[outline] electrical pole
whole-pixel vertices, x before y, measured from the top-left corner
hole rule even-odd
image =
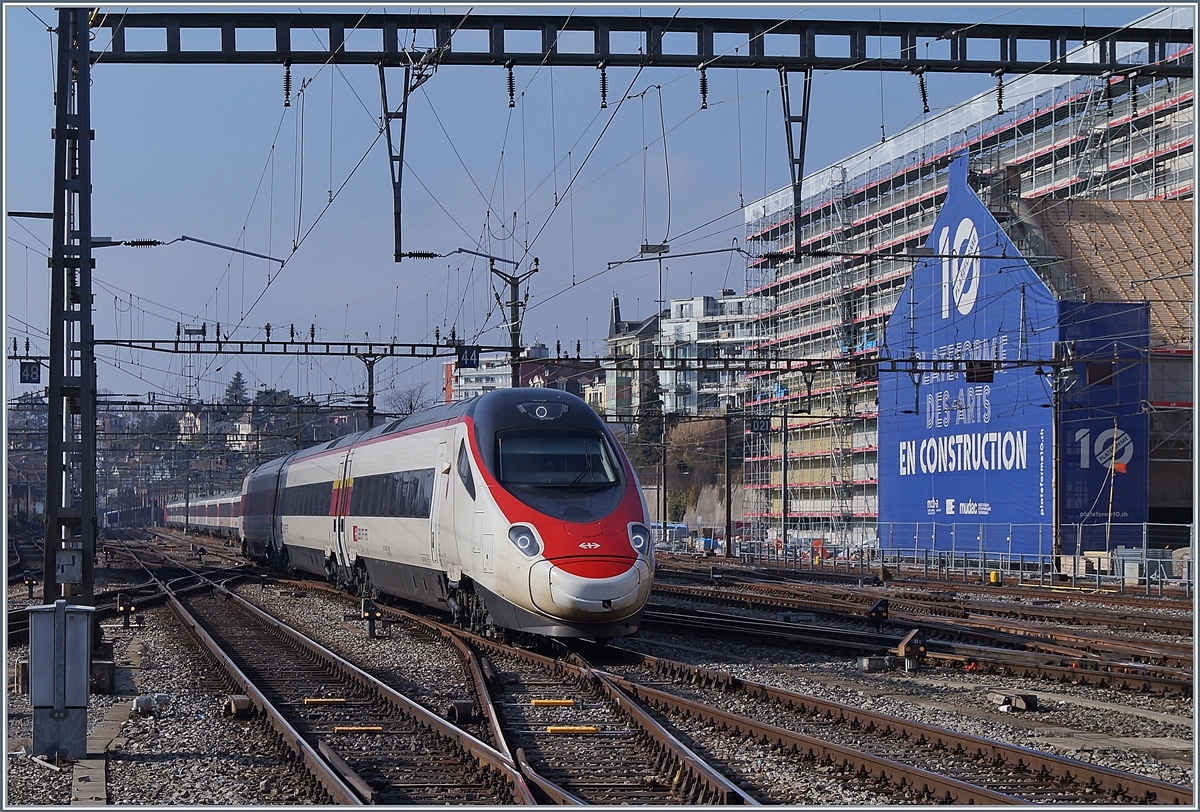
[[[69,595],[76,604],[94,605],[94,563],[96,532],[96,378],[92,308],[92,256],[89,8],[65,8],[59,10],[54,163],[55,168],[52,225],[46,524],[43,589],[46,605]]]
[[[519,284],[538,271],[538,258],[534,257],[532,269],[520,274],[511,274],[498,270],[495,266],[495,258],[490,258],[490,272],[509,285],[510,297],[507,303],[509,310],[511,388],[520,388],[521,325],[521,309],[526,303],[520,299]],[[497,300],[503,307],[505,302],[500,302],[497,295]]]
[[[782,414],[782,449],[781,460],[782,464],[781,479],[782,483],[781,498],[782,543],[785,548],[787,544],[787,534],[789,514],[788,473],[788,415],[785,407]]]
[[[365,364],[367,373],[367,382],[366,413],[368,424],[368,429],[373,428],[375,424],[375,412],[374,367],[377,361],[384,356],[373,354],[360,354],[356,356]]]
[[[725,434],[724,441],[725,491],[725,535],[726,543],[725,558],[733,558],[732,543],[731,468],[731,425],[733,416],[726,413],[724,421]]]

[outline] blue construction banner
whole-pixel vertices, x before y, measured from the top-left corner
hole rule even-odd
[[[926,244],[932,255],[917,262],[888,323],[881,359],[907,360],[909,366],[890,373],[881,364],[879,394],[879,522],[885,543],[885,526],[900,524],[917,529],[907,542],[942,549],[936,537],[956,539],[959,548],[1018,553],[1048,553],[1053,516],[1053,456],[1052,361],[1058,330],[1058,303],[1049,288],[1022,256],[968,184],[965,152],[950,165],[947,196]],[[936,529],[926,539],[921,525]]]
[[[1067,362],[1060,393],[1062,541],[1062,554],[1113,549],[1119,546],[1142,548],[1142,524],[1148,520],[1149,415],[1145,405],[1148,399],[1148,369],[1149,305],[1145,303],[1061,303],[1060,334]]]

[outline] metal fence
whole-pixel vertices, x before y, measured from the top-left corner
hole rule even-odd
[[[1064,553],[1053,555],[1052,528],[1048,525],[949,525],[911,524],[879,525],[878,543],[840,547],[826,546],[818,550],[803,545],[735,539],[734,556],[747,563],[765,564],[788,570],[816,570],[857,575],[867,581],[884,566],[898,575],[948,581],[1051,585],[1069,583],[1072,587],[1163,595],[1167,589],[1193,594],[1195,547],[1194,525],[1154,524],[1112,525],[1106,537],[1110,546],[1096,549],[1087,542],[1097,525],[1063,527]]]

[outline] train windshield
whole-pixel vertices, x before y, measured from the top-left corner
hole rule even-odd
[[[506,431],[497,436],[497,477],[503,485],[558,488],[610,486],[619,483],[618,466],[602,435],[592,432]]]

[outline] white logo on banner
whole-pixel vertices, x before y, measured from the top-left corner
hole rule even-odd
[[[1132,459],[1134,448],[1132,437],[1122,429],[1107,429],[1099,433],[1093,446],[1090,440],[1091,430],[1086,428],[1076,431],[1075,438],[1080,447],[1080,468],[1090,468],[1091,456],[1090,452],[1094,451],[1094,456],[1098,464],[1103,467],[1111,467],[1115,464],[1126,464]]]
[[[945,226],[939,235],[938,252],[942,259],[942,318],[949,318],[951,297],[958,312],[964,316],[970,313],[976,301],[979,287],[980,266],[978,233],[971,219],[965,217],[958,225],[952,243],[949,236],[950,228]]]

